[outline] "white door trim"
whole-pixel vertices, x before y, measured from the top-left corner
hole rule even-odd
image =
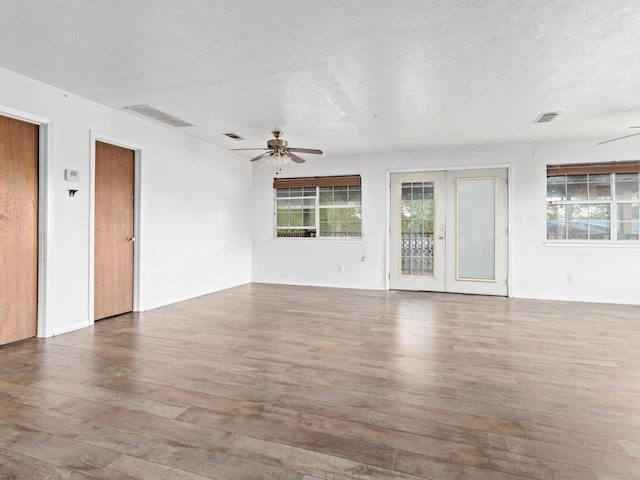
[[[88,298],[88,313],[89,325],[95,324],[95,314],[94,310],[95,302],[94,288],[95,284],[95,167],[96,141],[116,145],[134,151],[134,235],[135,239],[134,246],[133,301],[133,311],[142,311],[141,285],[140,285],[142,258],[141,211],[141,173],[143,149],[140,145],[92,130],[90,130],[90,184],[89,207],[89,239]]]

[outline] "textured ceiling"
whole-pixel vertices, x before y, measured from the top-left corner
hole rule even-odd
[[[264,146],[274,126],[283,129],[291,146],[321,148],[329,155],[462,144],[491,144],[516,141],[587,137],[605,139],[630,134],[630,125],[640,125],[640,3],[608,0],[455,0],[348,0],[273,0],[267,3],[254,0],[57,0],[0,0],[0,66],[116,108],[148,103],[195,125],[180,131],[225,148]],[[550,124],[532,124],[540,112],[561,111],[561,115]],[[246,139],[234,142],[220,134],[231,130]],[[621,141],[640,142],[640,136]]]

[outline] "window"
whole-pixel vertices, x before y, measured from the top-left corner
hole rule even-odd
[[[554,165],[547,167],[547,240],[606,240],[619,241],[640,239],[639,227],[640,223],[639,209],[640,201],[640,162],[619,162],[602,164]]]
[[[277,237],[360,237],[362,232],[361,181],[360,176],[337,176],[335,177],[312,177],[281,179],[274,179],[275,199],[275,233]]]

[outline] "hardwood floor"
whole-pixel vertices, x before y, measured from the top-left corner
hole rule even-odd
[[[262,479],[295,480],[334,479],[627,480],[640,478],[640,307],[541,301],[433,293],[372,291],[250,284],[141,314],[127,314],[98,322],[94,327],[44,340],[32,339],[0,347],[0,479],[220,479]]]

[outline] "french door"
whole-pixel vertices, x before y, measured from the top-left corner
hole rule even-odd
[[[390,218],[389,289],[433,291],[498,295],[507,295],[507,220],[508,216],[507,169],[480,169],[431,172],[408,172],[391,174]]]
[[[445,287],[445,204],[444,200],[445,180],[445,172],[391,173],[391,227],[390,250],[390,289],[444,291]]]

